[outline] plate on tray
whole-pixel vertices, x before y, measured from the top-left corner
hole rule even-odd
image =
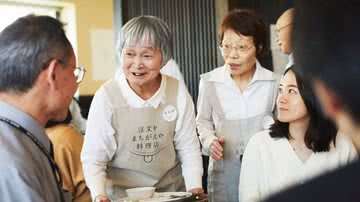
[[[179,202],[186,201],[186,199],[189,199],[192,195],[191,193],[187,192],[155,192],[151,198],[143,199],[142,200],[138,200],[138,202]],[[122,202],[129,201],[129,199],[128,198],[124,198],[119,201]]]
[[[146,199],[141,200],[140,202],[170,202],[183,201],[188,198],[191,197],[192,194],[188,192],[155,192],[152,198]]]

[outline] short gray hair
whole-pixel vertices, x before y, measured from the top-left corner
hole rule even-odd
[[[155,16],[143,15],[144,16],[139,16],[132,19],[125,24],[119,34],[117,49],[118,54],[121,58],[121,54],[124,47],[129,47],[136,46],[137,43],[148,42],[153,46],[151,47],[160,49],[162,56],[162,66],[164,66],[172,56],[173,52],[173,42],[172,35],[168,26],[163,20]]]
[[[65,63],[65,68],[70,60],[72,53],[72,47],[65,34],[62,23],[56,19],[48,16],[38,16],[31,15],[20,18],[5,28],[0,34],[0,92],[10,92],[18,94],[26,92],[32,88],[39,75],[52,59],[57,59]]]

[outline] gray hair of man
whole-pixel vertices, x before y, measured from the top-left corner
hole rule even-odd
[[[62,23],[56,19],[48,16],[41,16],[29,15],[18,19],[3,30],[0,34],[0,92],[5,92],[19,94],[25,93],[33,87],[39,75],[48,65],[53,58],[64,64],[62,68],[66,67],[72,54],[72,47],[65,34]]]
[[[172,34],[166,22],[159,18],[154,16],[145,15],[139,16],[132,19],[125,24],[121,30],[118,37],[117,52],[121,63],[121,56],[123,48],[128,47],[135,47],[139,45],[149,45],[155,49],[160,49],[162,56],[162,67],[166,64],[172,56],[173,52],[173,43]]]

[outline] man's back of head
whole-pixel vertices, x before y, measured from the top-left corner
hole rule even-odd
[[[0,143],[1,147],[0,158],[10,161],[5,165],[0,166],[0,201],[68,201],[69,195],[63,192],[60,172],[51,155],[52,151],[50,142],[42,128],[48,120],[62,120],[66,117],[69,105],[77,87],[77,79],[74,73],[76,60],[71,45],[65,35],[62,23],[55,19],[47,16],[35,16],[31,15],[20,18],[5,28],[0,34]]]
[[[5,28],[0,34],[0,100],[12,105],[21,110],[26,112],[34,117],[43,125],[50,119],[59,120],[63,120],[66,116],[68,108],[77,87],[76,80],[74,73],[76,61],[72,47],[66,36],[61,22],[49,16],[38,16],[31,15],[20,18]]]
[[[67,63],[72,52],[72,48],[70,43],[66,37],[64,32],[62,23],[55,19],[47,16],[37,16],[31,15],[20,18],[7,27],[1,32],[0,37],[0,92],[11,92],[19,94],[26,92],[32,87],[41,71],[47,66],[51,59],[56,58]]]

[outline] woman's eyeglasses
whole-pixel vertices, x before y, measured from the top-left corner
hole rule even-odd
[[[223,51],[223,53],[228,54],[233,50],[235,50],[235,52],[240,53],[247,53],[253,46],[244,45],[234,46],[233,46],[229,44],[222,44],[220,47],[221,51]]]

